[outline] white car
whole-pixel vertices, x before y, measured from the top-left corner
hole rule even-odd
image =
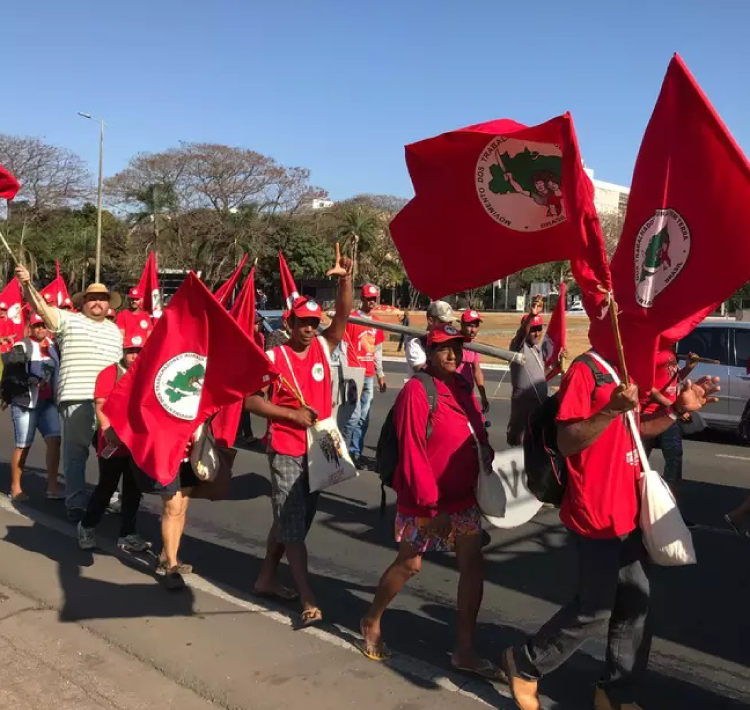
[[[568,313],[585,313],[585,309],[580,301],[575,301],[577,302],[572,303],[570,307],[567,310]]]

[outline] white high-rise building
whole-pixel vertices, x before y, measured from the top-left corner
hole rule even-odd
[[[590,168],[583,168],[592,181],[595,190],[594,199],[594,203],[598,213],[601,215],[608,214],[616,214],[624,217],[627,205],[630,189],[629,187],[603,181],[594,178],[594,171]]]

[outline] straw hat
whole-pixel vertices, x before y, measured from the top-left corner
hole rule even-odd
[[[72,297],[72,301],[75,306],[80,309],[85,296],[93,293],[100,294],[106,294],[109,298],[109,303],[111,308],[116,309],[121,305],[122,299],[119,293],[109,291],[105,285],[100,283],[93,283],[88,286],[84,292],[75,293]]]

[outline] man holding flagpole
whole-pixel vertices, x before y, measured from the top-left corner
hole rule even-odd
[[[310,298],[297,296],[291,303],[288,321],[290,336],[288,343],[274,348],[267,354],[281,374],[279,380],[265,391],[248,397],[244,406],[252,413],[270,420],[271,424],[268,450],[272,488],[273,525],[268,536],[266,556],[254,588],[258,595],[288,600],[296,599],[297,595],[280,584],[277,578],[278,567],[283,555],[287,557],[302,604],[301,627],[319,623],[323,618],[309,581],[305,539],[316,511],[318,494],[310,492],[307,464],[307,431],[316,421],[331,417],[332,396],[330,352],[338,346],[344,336],[352,306],[352,260],[341,256],[337,243],[335,266],[326,274],[339,279],[335,314],[329,327],[318,336],[322,307]]]

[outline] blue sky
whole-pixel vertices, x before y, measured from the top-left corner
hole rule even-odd
[[[709,2],[660,0],[491,2],[422,0],[256,2],[252,0],[130,0],[126,2],[35,0],[25,3],[7,3],[0,14],[5,60],[1,91],[0,132],[38,136],[76,151],[96,170],[98,139],[95,125],[75,115],[78,110],[105,117],[112,127],[106,139],[105,174],[114,174],[138,151],[160,151],[184,141],[210,141],[251,148],[287,164],[311,168],[313,183],[326,188],[336,200],[366,191],[411,197],[411,184],[403,161],[403,145],[454,128],[505,116],[532,125],[569,110],[574,116],[583,158],[602,180],[629,184],[638,146],[671,54],[678,50],[744,150],[750,150],[750,1]]]

